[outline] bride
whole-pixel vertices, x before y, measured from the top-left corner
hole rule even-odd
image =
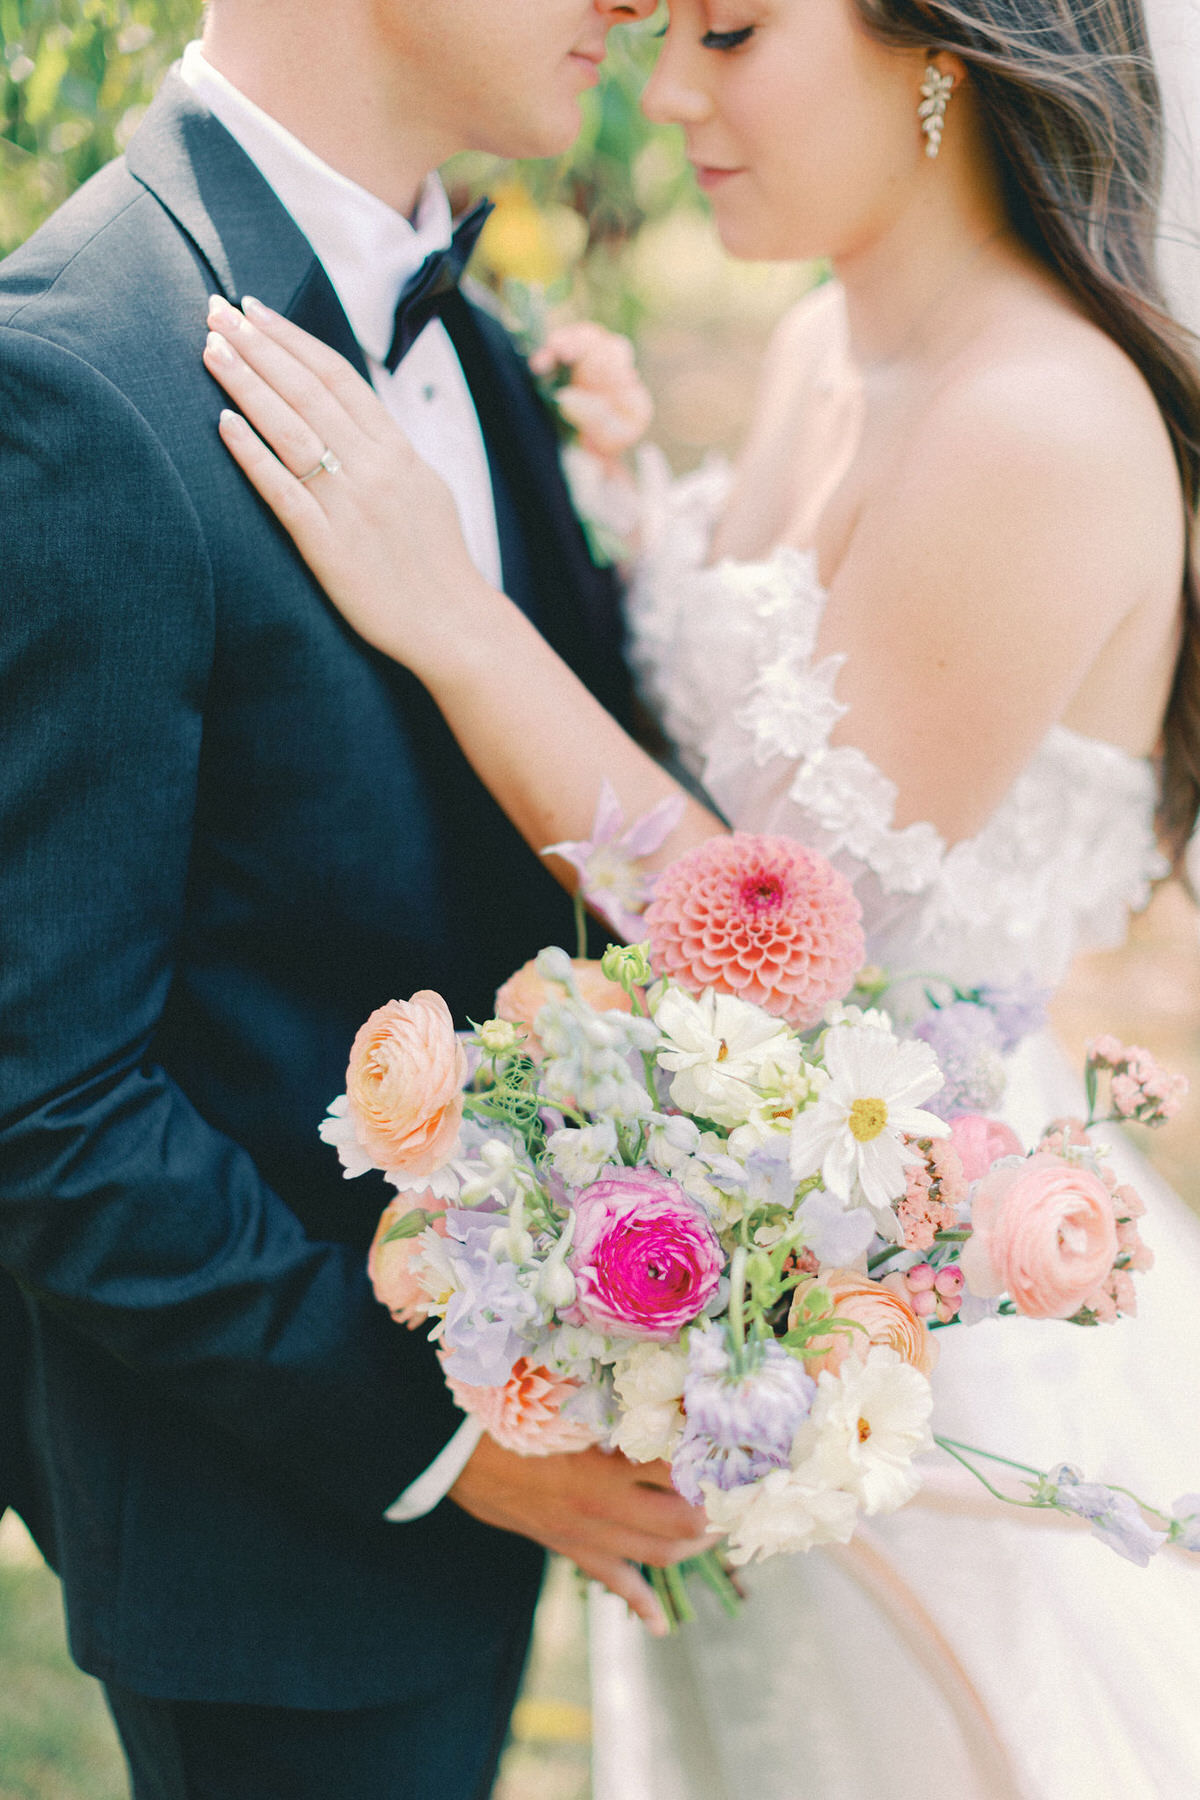
[[[784,320],[767,358],[759,409],[736,473],[711,469],[647,496],[629,619],[633,662],[665,730],[727,821],[789,834],[823,849],[856,879],[873,960],[979,982],[1055,984],[1079,947],[1113,942],[1190,834],[1200,796],[1200,612],[1188,553],[1200,479],[1200,380],[1188,337],[1164,310],[1153,267],[1162,114],[1135,0],[677,0],[645,105],[651,117],[680,125],[724,242],[737,256],[831,260],[836,278]],[[651,1641],[617,1609],[598,1612],[597,1782],[602,1800],[851,1800],[878,1794],[1182,1800],[1200,1788],[1200,1596],[1192,1572],[1164,1558],[1144,1572],[1021,1514],[981,1514],[942,1492],[888,1520],[848,1552],[777,1560],[756,1571],[739,1621],[705,1619],[668,1643]],[[586,837],[604,776],[632,816],[671,792],[670,777],[624,735],[464,551],[450,494],[415,456],[366,385],[324,347],[248,299],[242,312],[214,305],[206,363],[245,415],[222,414],[223,440],[356,630],[426,683],[479,774],[533,846]],[[1065,1458],[1171,1498],[1200,1479],[1195,1403],[1200,1235],[1184,1206],[1137,1167],[1158,1259],[1138,1322],[1091,1333],[1025,1322],[997,1344],[988,1325],[947,1333],[937,1386],[942,1429],[1047,1465]],[[1034,1041],[1013,1059],[1009,1115],[1032,1126],[1071,1106],[1071,1085],[1048,1045]],[[723,827],[693,799],[663,859]],[[341,466],[312,478],[330,447]]]

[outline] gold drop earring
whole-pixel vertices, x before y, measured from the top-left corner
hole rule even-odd
[[[926,67],[924,80],[920,88],[921,100],[917,110],[926,143],[926,155],[933,160],[939,155],[946,112],[951,94],[955,86],[955,77],[951,74],[943,74],[931,61]]]

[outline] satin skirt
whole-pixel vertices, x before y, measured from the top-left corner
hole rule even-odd
[[[594,1800],[925,1800],[938,1791],[969,1800],[1193,1800],[1200,1792],[1200,1555],[1162,1552],[1146,1570],[1125,1562],[1076,1523],[1004,1508],[936,1453],[923,1495],[895,1516],[867,1521],[849,1547],[775,1559],[747,1571],[748,1602],[733,1622],[699,1593],[700,1619],[665,1642],[651,1640],[610,1595],[593,1596]],[[1123,1137],[1112,1136],[1113,1166],[1147,1201],[1141,1235],[1156,1253],[1156,1267],[1139,1278],[1139,1317],[1088,1330],[1050,1321],[998,1320],[939,1333],[942,1352],[934,1377],[936,1430],[1041,1468],[1067,1460],[1162,1507],[1200,1488],[1200,1222]],[[1050,1117],[1082,1111],[1078,1080],[1051,1039],[1032,1039],[1013,1060],[1006,1114],[1028,1143]]]

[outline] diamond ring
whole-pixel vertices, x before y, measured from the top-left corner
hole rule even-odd
[[[297,478],[303,483],[307,483],[324,471],[335,475],[342,467],[339,457],[331,450],[326,448],[315,466],[305,474]]]

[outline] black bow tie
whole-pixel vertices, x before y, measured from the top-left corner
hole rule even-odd
[[[467,212],[454,230],[451,243],[447,248],[431,253],[404,288],[396,309],[394,334],[384,364],[392,374],[426,326],[440,314],[447,298],[456,291],[483,227],[494,208],[491,200],[483,199]]]

